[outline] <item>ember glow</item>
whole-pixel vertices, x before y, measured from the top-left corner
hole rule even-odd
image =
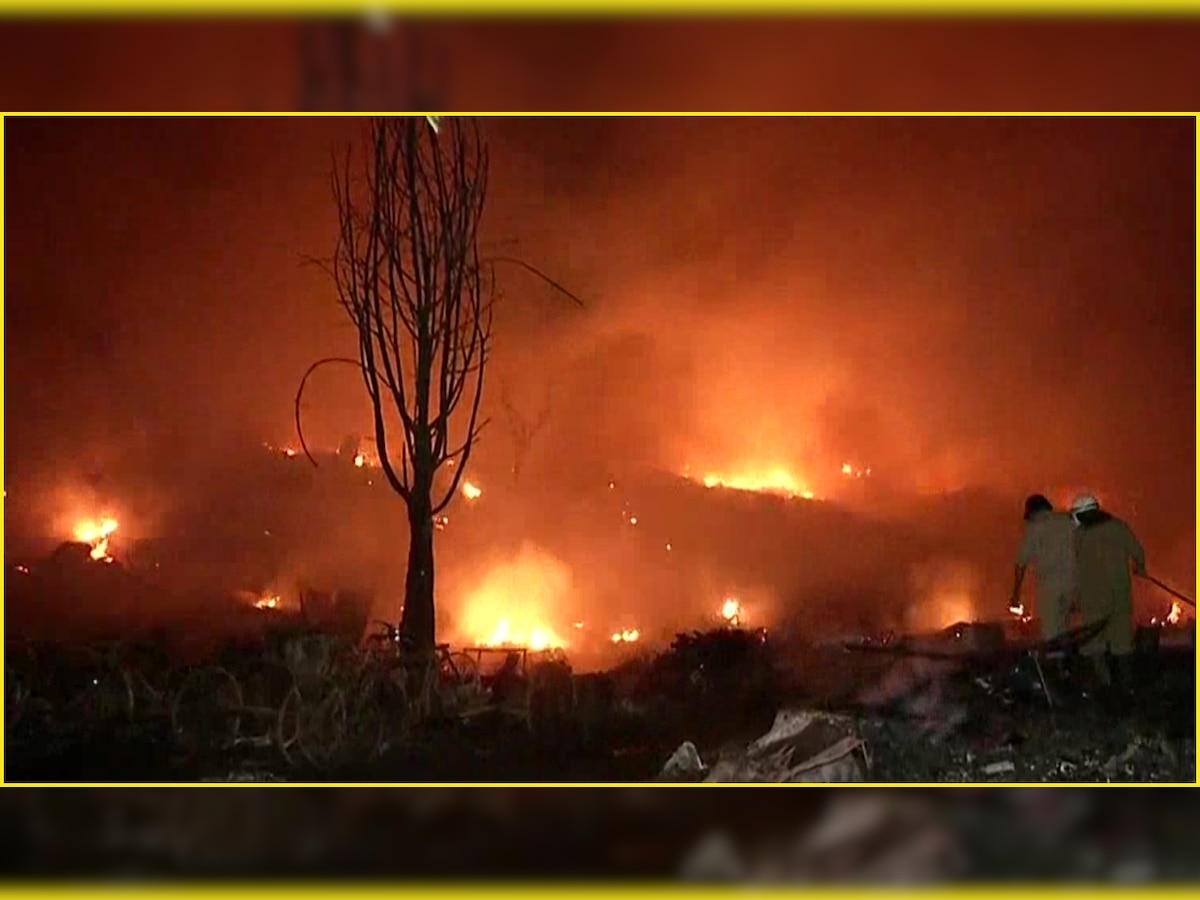
[[[612,634],[611,638],[612,644],[637,642],[640,637],[640,631],[637,629],[630,629],[617,632]]]
[[[474,500],[479,498],[482,494],[482,490],[478,487],[470,482],[464,481],[461,488],[461,491],[464,497],[469,500]]]
[[[105,517],[98,520],[86,520],[77,524],[74,529],[74,537],[77,541],[91,545],[91,559],[99,561],[111,562],[112,558],[109,554],[109,540],[111,536],[118,528],[118,523],[114,518]]]

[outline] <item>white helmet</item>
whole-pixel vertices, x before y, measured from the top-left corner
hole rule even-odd
[[[1070,511],[1072,515],[1077,515],[1086,512],[1099,509],[1099,503],[1095,497],[1089,494],[1085,494],[1077,497],[1073,500],[1070,507]]]

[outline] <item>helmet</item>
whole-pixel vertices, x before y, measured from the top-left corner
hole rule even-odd
[[[1095,497],[1089,494],[1085,494],[1077,497],[1073,500],[1069,511],[1074,515],[1099,509],[1099,503]]]
[[[1043,494],[1033,494],[1026,498],[1024,505],[1024,519],[1027,521],[1040,512],[1051,511],[1053,507],[1050,501]]]

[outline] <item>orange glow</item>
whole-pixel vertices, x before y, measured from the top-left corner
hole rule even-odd
[[[114,518],[104,517],[97,521],[91,520],[86,520],[77,524],[74,529],[74,540],[91,545],[91,559],[100,561],[111,562],[112,558],[109,554],[109,538],[118,528],[118,523]]]
[[[474,500],[479,498],[482,494],[482,490],[472,483],[464,481],[461,488],[461,491],[464,497],[469,500]]]
[[[531,546],[526,546],[516,557],[493,566],[464,594],[456,619],[459,637],[480,646],[497,647],[501,646],[524,647],[534,650],[565,649],[569,644],[551,623],[561,619],[571,591],[571,573],[567,566],[552,556]]]
[[[842,475],[848,476],[852,475],[853,471],[852,466],[848,463],[843,463],[841,469]]]
[[[366,458],[364,454],[360,452],[354,458],[354,465],[360,468],[366,466]]]
[[[618,632],[612,634],[611,640],[614,644],[621,643],[629,643],[638,641],[640,637],[640,631],[637,629],[631,629]]]
[[[1169,614],[1166,618],[1166,622],[1173,625],[1180,623],[1182,616],[1182,605],[1177,601],[1173,601]]]
[[[915,567],[910,573],[913,601],[908,611],[906,626],[916,632],[935,631],[962,622],[976,621],[977,599],[981,591],[980,575],[969,563],[956,560],[937,560]],[[1025,612],[1023,608],[1019,614],[1013,609],[1014,615],[1024,618]]]

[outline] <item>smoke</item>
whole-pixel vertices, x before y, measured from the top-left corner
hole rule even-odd
[[[918,632],[936,630],[961,622],[976,621],[980,608],[981,578],[973,566],[963,561],[951,559],[926,561],[913,567],[908,574],[913,597],[906,611],[905,624],[909,630]]]
[[[583,310],[522,269],[496,267],[504,292],[482,410],[488,421],[468,475],[486,489],[476,508],[456,497],[438,542],[439,588],[450,627],[495,627],[456,605],[495,563],[518,593],[539,597],[530,615],[564,615],[556,604],[587,601],[638,628],[710,614],[726,588],[767,591],[785,618],[803,610],[810,626],[840,615],[831,596],[880,610],[872,598],[908,599],[914,626],[991,612],[994,581],[1006,578],[1019,534],[1019,497],[1081,484],[1136,527],[1156,573],[1194,583],[1194,231],[1194,127],[1172,119],[598,119],[486,121],[493,161],[486,222],[488,251],[528,259],[584,300]],[[389,617],[399,612],[407,534],[399,498],[296,465],[282,473],[248,460],[249,448],[295,442],[292,401],[300,376],[314,359],[356,352],[324,274],[300,260],[328,253],[333,237],[328,150],[356,136],[359,121],[309,120],[14,120],[6,131],[9,253],[6,317],[9,504],[99,475],[86,497],[50,499],[42,516],[115,513],[122,530],[208,544],[213,560],[268,543],[270,565],[290,579],[371,583]],[[623,491],[651,473],[715,475],[730,483],[777,470],[829,503],[810,508],[699,495],[663,502]],[[362,384],[350,367],[330,367],[313,380],[303,413],[309,444],[331,450],[348,434],[370,432]],[[500,385],[526,418],[550,409],[515,480],[516,443],[501,403]],[[640,517],[635,530],[621,516],[627,501]],[[843,462],[871,477],[844,479]],[[872,524],[885,511],[905,526]]]

